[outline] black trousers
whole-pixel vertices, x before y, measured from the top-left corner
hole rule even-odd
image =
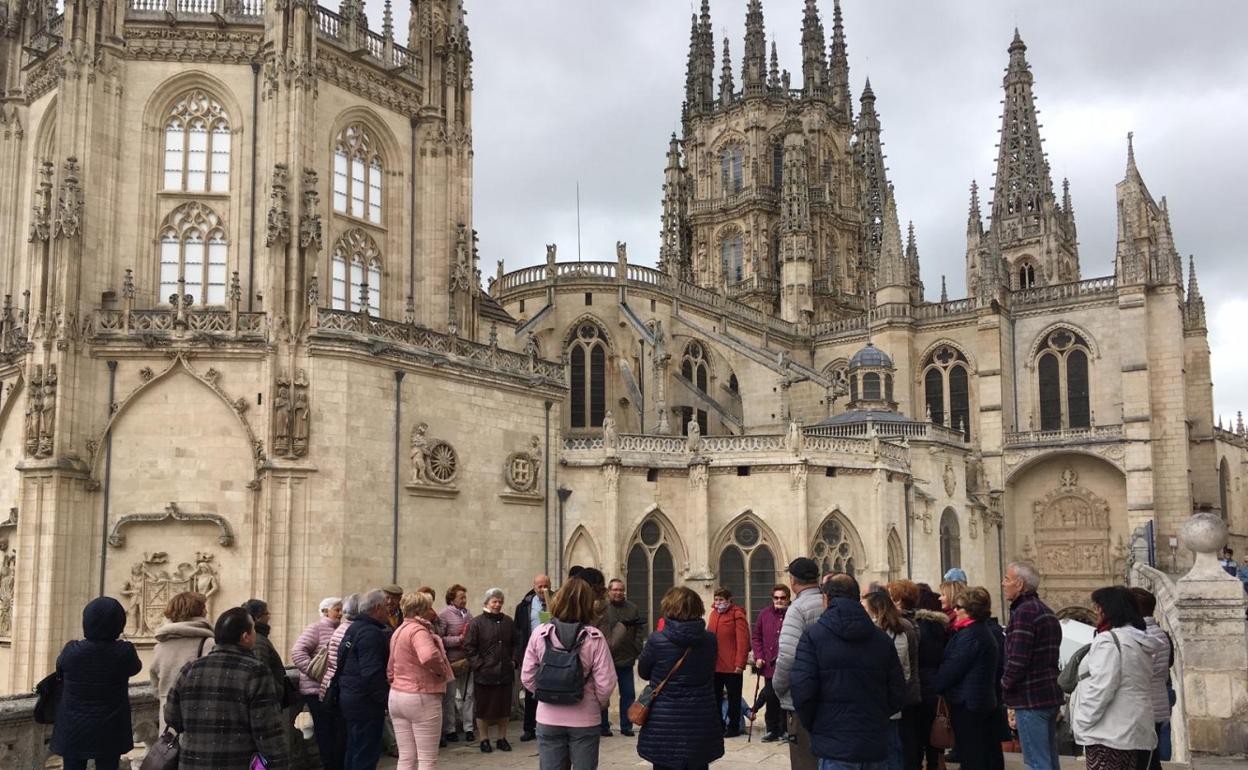
[[[743,674],[722,673],[716,672],[713,677],[717,700],[717,706],[722,714],[724,698],[728,698],[727,721],[727,732],[739,734],[742,715],[741,710],[741,703],[743,683]]]
[[[765,718],[766,732],[779,735],[786,733],[786,714],[774,690],[772,678],[765,678],[763,690],[760,695],[760,699],[765,706]]]
[[[950,704],[950,714],[962,770],[992,770],[1003,766],[1003,758],[999,732],[999,721],[995,709],[974,711],[956,704]]]
[[[534,733],[536,729],[536,711],[538,702],[534,694],[524,689],[524,714],[522,726],[523,733]]]
[[[923,706],[921,702],[903,707],[899,726],[903,755],[903,770],[920,770],[924,757],[924,747],[928,736],[923,729]],[[930,734],[930,720],[926,732]]]

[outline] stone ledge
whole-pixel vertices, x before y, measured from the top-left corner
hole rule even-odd
[[[448,486],[425,484],[409,483],[404,486],[408,490],[408,494],[413,496],[435,498],[452,498],[458,496],[459,492],[458,487],[447,485]]]

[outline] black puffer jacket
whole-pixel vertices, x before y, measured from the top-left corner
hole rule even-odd
[[[118,639],[125,627],[126,613],[121,604],[111,597],[100,597],[87,604],[83,612],[84,639],[67,642],[58,659],[55,668],[62,674],[64,682],[62,697],[57,710],[50,748],[52,752],[63,757],[104,759],[117,757],[133,749],[131,714],[128,692],[128,680],[140,672],[142,665],[132,643]]]
[[[939,695],[935,688],[935,677],[943,659],[948,637],[949,618],[944,612],[927,610],[917,610],[912,616],[919,633],[919,672],[922,698],[926,702],[934,703]]]
[[[638,756],[657,765],[679,769],[705,766],[724,755],[723,728],[713,687],[717,648],[716,637],[707,631],[702,619],[682,621],[667,619],[663,630],[650,635],[638,660],[638,674],[656,687],[672,669],[686,649],[690,651],[685,661],[653,702],[646,725],[642,728],[638,741]]]
[[[515,675],[515,626],[512,619],[503,613],[482,612],[471,620],[466,630],[464,646],[475,682],[480,685],[493,686],[511,684]]]
[[[944,658],[936,676],[934,685],[937,692],[945,696],[950,703],[974,711],[990,711],[998,707],[997,690],[999,686],[999,668],[1000,648],[992,630],[986,621],[978,621],[953,632],[945,651]]]

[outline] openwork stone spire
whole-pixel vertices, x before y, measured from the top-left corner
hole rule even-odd
[[[830,53],[830,74],[833,109],[836,115],[846,122],[852,121],[852,100],[849,84],[849,70],[842,12],[839,0],[834,0],[833,35]]]
[[[745,38],[742,68],[742,86],[747,97],[765,93],[767,74],[766,41],[763,12],[761,0],[750,0],[747,9],[745,28]]]
[[[867,232],[866,245],[868,264],[874,267],[878,261],[883,231],[885,201],[888,185],[882,150],[880,121],[875,109],[875,96],[868,77],[860,101],[861,107],[856,129],[856,162],[864,176],[863,201]]]
[[[1188,329],[1207,329],[1205,303],[1199,289],[1194,263],[1194,257],[1189,255],[1188,287],[1185,300],[1185,324]]]
[[[726,35],[723,40],[723,46],[722,63],[720,87],[720,98],[721,104],[726,105],[732,102],[735,86],[733,77],[730,54],[730,45],[728,37]]]
[[[808,98],[821,98],[826,96],[827,84],[827,63],[824,50],[825,34],[815,0],[806,0],[804,10],[802,30],[803,72],[803,95]]]

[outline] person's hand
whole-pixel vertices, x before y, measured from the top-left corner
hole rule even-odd
[[[756,668],[761,669],[765,668],[766,664],[765,660],[761,658],[757,659],[754,664]]]
[[[737,666],[735,670],[736,675],[737,674],[742,674],[744,670],[744,666]]]

